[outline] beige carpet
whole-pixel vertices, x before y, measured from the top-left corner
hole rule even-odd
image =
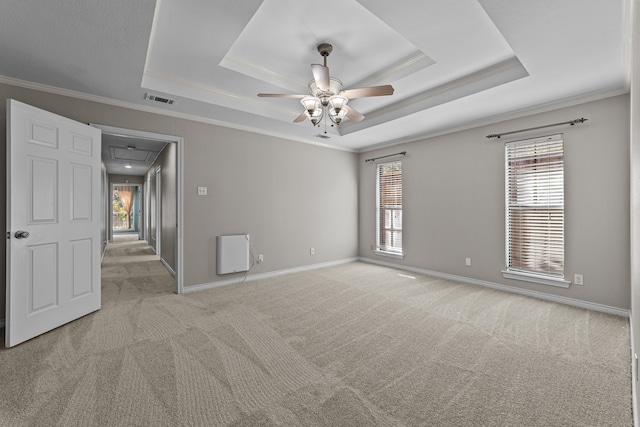
[[[103,269],[103,310],[11,349],[0,349],[0,426],[497,426],[632,426],[629,330],[627,319],[409,273],[416,278],[402,277],[397,270],[360,263],[353,263],[183,295],[173,295],[173,280],[144,245],[124,242],[110,247]],[[132,264],[125,253],[144,260]]]

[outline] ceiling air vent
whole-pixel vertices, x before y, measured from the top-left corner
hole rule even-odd
[[[318,134],[313,136],[321,139],[330,139],[330,136],[323,134]]]
[[[147,93],[145,95],[145,99],[146,99],[170,105],[173,105],[176,101],[173,99],[168,98],[160,96]]]

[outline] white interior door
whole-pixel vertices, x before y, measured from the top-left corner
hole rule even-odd
[[[101,131],[97,129],[13,100],[7,100],[7,255],[6,347],[13,346],[99,309],[101,304],[100,262]]]

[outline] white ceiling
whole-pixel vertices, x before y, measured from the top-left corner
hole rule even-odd
[[[65,0],[0,0],[0,76],[0,81],[22,80],[108,99],[121,104],[161,110],[171,114],[311,143],[318,143],[356,151],[441,133],[460,128],[628,91],[626,64],[627,0],[395,0],[325,0],[315,3],[297,0],[111,0],[107,1]],[[326,61],[332,76],[342,80],[346,89],[375,85],[393,84],[395,95],[351,100],[348,104],[366,116],[359,124],[346,119],[338,128],[326,127],[328,140],[314,137],[325,132],[325,125],[315,129],[309,122],[291,123],[303,110],[298,99],[258,98],[257,93],[307,93],[306,85],[312,78],[309,64],[323,62],[315,47],[325,41],[335,48]],[[177,100],[174,105],[166,105],[144,99],[145,92]]]

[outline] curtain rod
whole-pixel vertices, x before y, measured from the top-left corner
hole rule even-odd
[[[387,155],[369,159],[366,159],[365,162],[372,162],[379,159],[395,156],[400,155],[406,155],[406,151],[405,151],[397,153],[388,155]]]
[[[530,128],[495,134],[491,134],[486,136],[488,138],[499,138],[502,136],[517,133],[533,130],[562,125],[568,124],[572,125],[583,123],[589,119],[581,118],[579,119],[575,119],[570,121],[552,124],[546,125]]]

